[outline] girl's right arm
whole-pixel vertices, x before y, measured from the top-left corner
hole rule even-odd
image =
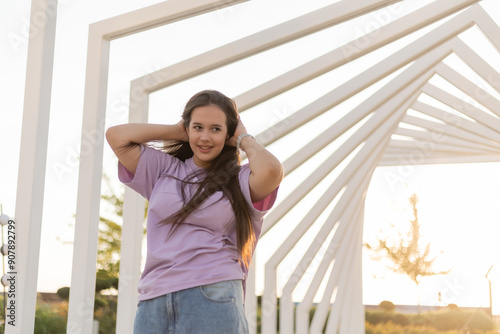
[[[182,121],[173,125],[150,124],[144,123],[131,123],[110,127],[106,132],[106,139],[122,165],[131,173],[135,174],[141,151],[140,145],[151,141],[160,140],[173,140],[188,141],[188,137]]]

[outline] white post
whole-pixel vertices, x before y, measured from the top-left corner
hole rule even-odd
[[[76,217],[72,275],[70,292],[67,329],[67,333],[91,333],[93,317],[96,274],[99,210],[101,188],[104,131],[105,109],[107,89],[110,41],[101,39],[100,36],[95,36],[99,33],[91,24],[89,34],[89,45],[88,50],[84,108],[78,189],[78,196]]]
[[[16,281],[14,291],[16,297],[8,299],[5,333],[9,334],[18,333],[33,333],[34,327],[41,230],[49,121],[57,11],[57,0],[33,0],[31,6],[30,26],[22,129],[15,215],[17,248],[16,253],[17,257],[15,267],[9,269]]]
[[[142,242],[144,235],[144,228],[143,224],[144,220],[145,200],[143,197],[130,188],[126,187],[124,196],[123,211],[122,238],[120,254],[120,265],[119,282],[117,311],[116,332],[122,334],[133,333],[133,329],[138,300],[138,294],[137,290],[140,274],[140,268],[142,256]],[[148,117],[149,95],[143,94],[136,96],[131,85],[130,97],[129,123],[142,123],[147,122]]]

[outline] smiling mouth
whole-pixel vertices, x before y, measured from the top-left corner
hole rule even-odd
[[[211,150],[212,148],[212,146],[198,146],[198,148],[199,148],[201,152],[207,152]]]

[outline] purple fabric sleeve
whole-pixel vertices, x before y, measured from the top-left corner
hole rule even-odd
[[[168,173],[171,169],[175,167],[176,161],[172,156],[161,151],[141,145],[141,153],[135,174],[133,174],[129,171],[118,161],[118,176],[120,181],[140,194],[148,200],[149,200],[156,183],[163,173]]]

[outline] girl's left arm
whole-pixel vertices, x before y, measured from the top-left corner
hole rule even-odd
[[[283,179],[283,167],[279,160],[263,146],[250,136],[244,136],[240,142],[240,149],[246,153],[248,159],[250,171],[249,183],[252,202],[255,203],[265,198],[277,188]],[[230,145],[236,146],[237,137],[242,134],[247,132],[240,120],[235,134],[229,141]]]

